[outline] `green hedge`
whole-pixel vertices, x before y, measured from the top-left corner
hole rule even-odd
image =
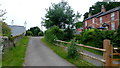
[[[103,48],[103,40],[108,39],[111,40],[111,42],[113,44],[113,46],[116,46],[117,47],[119,45],[118,42],[120,42],[120,37],[118,37],[119,35],[117,37],[117,34],[118,34],[116,30],[105,30],[105,31],[102,31],[97,29],[92,29],[93,30],[85,31],[81,33],[81,35],[75,35],[76,40],[78,40],[79,41],[79,43],[86,44],[86,45],[94,46],[94,47]],[[118,41],[117,40],[118,40]],[[116,42],[117,41],[117,42]]]
[[[60,29],[58,28],[60,27],[55,26],[51,28],[46,31],[45,32],[45,38],[48,42],[52,42],[53,43],[55,39],[63,40],[64,36],[64,32]]]

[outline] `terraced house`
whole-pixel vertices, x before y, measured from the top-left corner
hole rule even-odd
[[[90,28],[104,29],[105,28],[109,30],[113,30],[117,29],[120,22],[120,6],[116,8],[110,9],[112,10],[106,11],[106,10],[104,6],[105,5],[102,5],[101,12],[98,13],[94,15],[91,15],[90,12],[88,18],[85,19],[84,25],[84,29],[92,29]]]

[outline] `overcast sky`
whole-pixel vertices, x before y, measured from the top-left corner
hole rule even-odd
[[[0,9],[6,9],[7,13],[5,16],[8,18],[4,21],[8,24],[11,25],[11,21],[14,20],[14,25],[19,25],[23,26],[25,21],[27,22],[27,27],[25,28],[29,29],[31,27],[37,26],[41,28],[41,24],[40,24],[42,20],[41,17],[45,17],[44,16],[46,13],[45,8],[49,8],[47,7],[51,6],[51,3],[57,3],[61,1],[62,0],[0,0],[0,5],[1,5]],[[88,12],[90,6],[92,6],[95,2],[99,1],[103,1],[101,0],[66,0],[64,1],[68,1],[69,5],[73,8],[76,13],[77,11],[83,15],[85,12]],[[83,20],[83,18],[82,16],[80,20]],[[42,28],[42,30],[45,30],[45,28]]]

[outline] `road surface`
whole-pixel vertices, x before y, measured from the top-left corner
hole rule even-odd
[[[40,37],[32,37],[31,36],[30,41],[27,48],[25,60],[24,66],[75,66],[71,64],[65,60],[60,57],[56,54],[49,48],[40,40]]]

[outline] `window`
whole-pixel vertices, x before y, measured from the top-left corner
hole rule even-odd
[[[94,28],[94,25],[92,25],[92,28]]]
[[[85,23],[85,26],[87,26],[87,20]]]
[[[94,17],[92,20],[92,23],[94,23]]]
[[[100,17],[100,23],[102,23],[102,17]]]
[[[115,30],[115,24],[113,22],[111,25],[111,29],[114,30]]]
[[[113,21],[115,18],[115,14],[113,13],[111,13],[111,20]]]

